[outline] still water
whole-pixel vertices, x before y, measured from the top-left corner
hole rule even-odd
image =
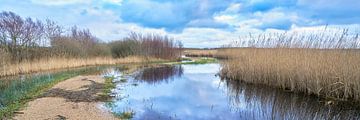
[[[297,119],[301,120],[308,119],[360,119],[360,110],[354,108],[350,105],[343,105],[335,103],[329,104],[314,97],[298,94],[290,93],[267,87],[251,85],[229,80],[222,80],[216,75],[222,67],[218,64],[206,64],[202,65],[186,65],[164,66],[142,69],[131,75],[121,75],[121,72],[114,70],[106,74],[115,75],[117,81],[116,89],[113,90],[114,99],[107,107],[113,112],[119,114],[130,111],[134,113],[133,119],[139,120],[168,119],[197,120],[197,119],[216,120],[223,120],[241,119],[248,120],[257,119],[261,120],[268,119]],[[128,79],[126,82],[120,80]]]

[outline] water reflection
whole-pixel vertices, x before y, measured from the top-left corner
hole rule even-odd
[[[346,120],[360,119],[360,110],[348,104],[331,102],[322,100],[314,96],[310,96],[302,94],[296,94],[264,86],[254,85],[242,83],[238,81],[230,80],[223,80],[226,84],[227,88],[229,92],[228,95],[231,103],[235,106],[242,103],[246,103],[246,109],[250,112],[241,112],[240,115],[249,119],[291,119],[300,120],[307,119]]]
[[[145,82],[151,84],[156,84],[159,82],[165,82],[167,83],[173,80],[178,77],[182,77],[181,76],[183,73],[183,69],[181,65],[177,66],[166,65],[166,66],[155,67],[147,68],[141,70],[136,74],[135,75],[134,79],[136,80]]]
[[[313,119],[360,119],[360,111],[351,106],[338,104],[328,104],[320,101],[316,98],[303,95],[290,93],[267,87],[245,84],[237,81],[223,80],[214,75],[219,71],[220,67],[218,64],[206,64],[204,65],[184,65],[171,68],[158,67],[149,69],[145,69],[133,76],[127,76],[128,82],[124,83],[118,83],[115,90],[113,91],[116,95],[114,100],[107,106],[114,112],[118,114],[130,111],[135,112],[134,119],[144,120],[149,119],[183,119],[187,120],[198,119],[216,120],[227,119],[242,119],[246,120],[259,119]],[[158,81],[167,81],[166,84]]]

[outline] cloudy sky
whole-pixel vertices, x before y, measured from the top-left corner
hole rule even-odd
[[[275,31],[310,30],[323,28],[327,25],[335,28],[339,28],[353,26],[359,26],[360,22],[360,0],[258,0],[0,0],[0,11],[12,11],[24,17],[29,17],[41,19],[50,19],[55,21],[64,26],[70,27],[74,25],[85,28],[89,28],[97,37],[105,41],[120,39],[132,31],[146,33],[150,33],[167,34],[183,42],[186,47],[217,47],[238,39],[240,36],[252,33],[273,32]]]

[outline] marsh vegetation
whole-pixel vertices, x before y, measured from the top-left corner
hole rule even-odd
[[[259,84],[266,85],[296,92],[311,94],[331,99],[356,101],[360,101],[360,49],[360,40],[357,34],[350,33],[345,29],[337,32],[332,32],[324,31],[312,33],[291,33],[260,35],[256,37],[248,37],[248,39],[242,39],[236,43],[242,43],[238,46],[248,46],[248,48],[234,48],[222,49],[218,51],[218,56],[225,58],[229,58],[221,63],[223,67],[221,71],[222,76],[229,79],[242,81],[248,83]]]
[[[175,40],[171,37],[165,35],[155,34],[146,34],[130,32],[128,36],[112,42],[105,42],[99,39],[91,33],[89,29],[84,28],[80,28],[76,26],[66,28],[49,19],[45,20],[41,20],[30,18],[24,18],[12,12],[5,11],[0,13],[0,105],[0,118],[9,117],[17,110],[27,102],[37,97],[42,92],[47,90],[57,83],[68,78],[88,73],[88,70],[75,70],[75,68],[90,66],[111,65],[129,63],[143,63],[165,61],[173,61],[180,58],[182,50],[182,43]],[[110,80],[106,80],[104,91],[104,96],[108,96],[107,94],[113,87]],[[46,73],[48,71],[57,71],[52,73],[42,75],[41,71]],[[21,78],[14,75],[27,76],[31,77]],[[70,70],[61,73],[62,69]],[[9,80],[2,80],[9,77]]]
[[[7,76],[55,69],[79,67],[83,66],[96,65],[127,63],[150,61],[169,60],[175,60],[179,58],[181,53],[182,43],[176,41],[172,38],[165,35],[153,34],[130,33],[128,37],[108,43],[102,41],[95,36],[87,29],[81,29],[76,26],[71,27],[67,31],[63,26],[57,25],[55,21],[47,20],[43,21],[30,18],[24,18],[12,12],[0,12],[0,76]]]
[[[358,34],[346,29],[331,31],[301,32],[267,33],[255,35],[241,36],[239,40],[229,45],[214,49],[183,49],[183,44],[170,36],[159,34],[146,34],[131,32],[124,38],[106,43],[92,34],[88,29],[75,26],[66,28],[50,20],[37,20],[30,18],[24,18],[12,12],[0,12],[0,119],[10,117],[27,102],[36,98],[42,93],[46,93],[52,97],[64,97],[70,100],[90,101],[95,98],[80,95],[102,91],[100,95],[110,101],[107,107],[119,117],[125,119],[142,119],[146,118],[155,119],[166,119],[170,118],[179,119],[191,118],[196,119],[236,119],[241,118],[264,119],[359,119],[360,101],[360,39]],[[104,83],[94,89],[90,88],[81,92],[71,91],[71,96],[66,95],[70,91],[58,90],[48,90],[54,85],[73,76],[103,71]],[[138,66],[131,64],[127,71],[116,69],[115,65],[129,63],[158,63],[164,61],[168,63],[162,64]],[[105,71],[103,65],[109,65]],[[84,99],[77,99],[78,95]]]

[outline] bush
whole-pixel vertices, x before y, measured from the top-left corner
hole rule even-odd
[[[140,44],[138,41],[132,40],[126,40],[122,41],[115,41],[110,43],[112,56],[115,58],[121,58],[133,55],[137,55],[139,54]]]
[[[167,36],[163,36],[155,34],[151,34],[145,35],[137,33],[131,33],[129,36],[120,41],[115,41],[111,43],[111,51],[114,58],[118,58],[123,57],[134,55],[138,55],[142,56],[159,58],[166,59],[177,59],[180,57],[182,44],[179,42],[175,43],[173,38],[171,38]]]

